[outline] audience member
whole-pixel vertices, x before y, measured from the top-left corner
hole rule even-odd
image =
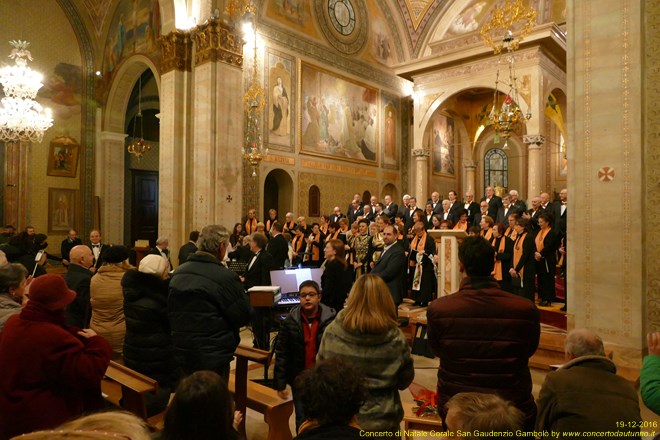
[[[52,430],[44,431],[37,431],[17,437],[23,440],[61,440],[65,439],[98,440],[115,440],[119,439],[142,440],[152,440],[150,432],[143,420],[132,414],[126,412],[116,411],[110,411],[97,413],[82,417],[66,423]]]
[[[126,323],[126,332],[123,350],[123,358],[126,366],[156,380],[159,386],[157,395],[145,394],[148,415],[159,413],[167,406],[170,392],[173,392],[179,377],[174,357],[170,327],[168,319],[167,302],[169,279],[168,263],[158,255],[147,255],[139,262],[139,269],[133,269],[126,272],[121,281],[124,301],[123,309]]]
[[[91,281],[93,274],[90,270],[94,262],[94,257],[90,248],[81,244],[71,249],[70,254],[70,262],[68,270],[64,275],[64,279],[68,287],[72,290],[76,292],[76,299],[66,308],[67,324],[81,328],[89,328],[91,317],[90,290]]]
[[[626,379],[616,374],[616,366],[605,354],[603,343],[599,336],[587,329],[576,329],[568,333],[565,342],[565,353],[567,362],[557,370],[548,373],[539,394],[538,403],[539,412],[535,430],[557,433],[569,433],[579,436],[586,433],[611,432],[612,436],[602,435],[598,437],[639,436],[641,417],[637,392]],[[543,438],[557,438],[549,434]]]
[[[82,243],[81,239],[79,238],[75,229],[70,229],[67,234],[67,238],[64,239],[61,244],[61,253],[62,263],[66,268],[70,262],[70,252],[72,248],[78,245],[81,245]]]
[[[0,232],[0,244],[4,244],[8,243],[11,238],[15,235],[15,229],[13,225],[5,225],[1,234]]]
[[[321,283],[323,295],[323,303],[339,312],[343,307],[353,283],[353,270],[348,264],[345,257],[345,245],[340,239],[332,239],[325,244],[325,250],[326,260],[324,264],[324,270],[321,279]]]
[[[302,409],[306,416],[306,421],[300,426],[296,440],[333,440],[337,439],[350,440],[363,438],[363,432],[358,424],[356,416],[368,396],[365,384],[365,377],[355,365],[346,359],[335,357],[318,363],[315,367],[304,371],[296,379],[294,387],[298,394]]]
[[[319,285],[315,281],[309,280],[301,283],[299,289],[300,305],[294,307],[282,322],[278,333],[275,351],[275,385],[281,398],[286,399],[290,396],[286,388],[287,384],[293,385],[295,378],[304,370],[315,366],[317,353],[325,329],[335,317],[335,310],[321,303],[322,297]],[[293,399],[296,412],[296,426],[298,429],[305,419],[297,394],[298,389],[293,388]]]
[[[199,237],[199,231],[194,230],[190,232],[189,236],[189,240],[186,244],[182,245],[179,250],[178,257],[179,265],[180,265],[186,262],[189,255],[197,251],[197,247],[196,243]]]
[[[179,365],[187,373],[203,370],[213,370],[228,380],[230,362],[240,340],[239,329],[250,321],[251,308],[238,275],[228,270],[220,263],[224,257],[228,242],[229,233],[223,226],[209,225],[202,229],[198,243],[199,250],[188,257],[188,262],[175,271],[170,282],[168,301],[168,311],[175,356]]]
[[[438,407],[441,417],[445,418],[444,405],[455,393],[475,391],[495,393],[510,401],[525,414],[525,427],[530,429],[534,427],[536,408],[532,394],[532,380],[527,361],[536,351],[540,336],[540,313],[532,303],[502,290],[491,275],[494,266],[495,250],[483,237],[466,237],[459,248],[459,267],[468,276],[461,281],[459,292],[439,298],[431,303],[427,311],[429,343],[436,355],[442,359],[438,372]]]
[[[126,328],[123,307],[124,299],[121,281],[125,273],[133,267],[128,262],[129,251],[123,246],[112,246],[105,251],[103,264],[92,278],[90,285],[90,302],[92,311],[90,324],[90,328],[103,337],[109,342],[114,352],[121,355],[123,347]]]
[[[243,417],[240,413],[234,411],[234,404],[225,379],[212,371],[197,371],[181,381],[171,402],[166,412],[162,440],[215,440],[219,439],[230,440],[237,440],[239,436],[236,430]],[[201,233],[202,238],[206,236],[205,231],[210,226],[206,226]],[[206,238],[201,239],[208,242]]]
[[[394,302],[383,281],[379,276],[368,274],[357,279],[349,295],[346,306],[326,329],[317,356],[317,362],[337,356],[349,359],[365,373],[369,396],[360,409],[358,417],[359,426],[367,431],[379,431],[392,434],[399,430],[403,415],[403,411],[398,390],[407,389],[414,377],[414,368],[409,346],[407,341],[397,324]]]
[[[13,263],[0,266],[0,335],[5,325],[9,318],[19,313],[27,299],[25,295],[29,281],[28,273],[24,266],[18,263]]]
[[[454,395],[445,405],[446,416],[445,425],[449,433],[456,435],[460,430],[463,434],[458,437],[470,440],[485,437],[481,435],[475,435],[477,431],[481,433],[496,433],[488,438],[503,437],[515,437],[517,431],[523,429],[523,413],[509,402],[494,394],[488,394],[473,392],[465,392]]]
[[[50,429],[87,411],[97,409],[101,403],[100,383],[110,362],[111,348],[105,340],[90,329],[82,330],[65,325],[64,308],[76,298],[76,293],[68,289],[62,277],[54,274],[48,274],[34,280],[30,286],[30,299],[19,315],[15,315],[8,320],[0,339],[0,392],[0,438],[5,439],[17,435],[37,430]]]
[[[647,335],[648,351],[648,355],[644,358],[642,368],[640,374],[640,389],[641,395],[646,406],[660,416],[660,332],[654,332]]]

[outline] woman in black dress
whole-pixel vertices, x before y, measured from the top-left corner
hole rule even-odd
[[[345,257],[345,247],[343,242],[338,239],[331,239],[326,244],[324,249],[326,258],[324,271],[321,279],[322,295],[322,302],[329,307],[334,308],[337,312],[343,309],[346,299],[353,283],[353,271],[347,263]]]

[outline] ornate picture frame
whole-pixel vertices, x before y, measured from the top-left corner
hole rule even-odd
[[[432,153],[432,171],[434,175],[441,175],[454,177],[456,173],[455,158],[456,150],[455,146],[454,123],[453,118],[441,114],[437,114],[432,117],[427,126],[427,132],[430,149]]]
[[[78,220],[78,191],[74,189],[62,188],[48,188],[48,234],[66,234],[70,228],[77,228]]]
[[[295,147],[296,132],[295,127],[296,118],[292,115],[296,115],[297,97],[297,67],[295,58],[283,52],[267,47],[264,76],[266,85],[266,101],[264,117],[264,139],[266,146],[271,149],[293,152]]]
[[[50,142],[47,166],[47,175],[50,176],[76,178],[80,146],[76,140],[67,136],[59,136]]]

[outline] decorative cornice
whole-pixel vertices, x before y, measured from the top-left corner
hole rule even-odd
[[[217,19],[212,18],[203,24],[199,26],[191,33],[196,46],[194,62],[196,66],[209,62],[221,62],[238,67],[243,67],[243,39],[235,28]]]
[[[179,30],[175,30],[160,38],[159,42],[161,46],[161,75],[173,70],[184,71],[191,71],[192,47],[192,41],[189,33]]]
[[[534,146],[540,147],[540,146],[544,144],[546,139],[544,135],[539,134],[537,135],[524,135],[523,137],[523,141],[524,143],[529,145],[530,149]]]
[[[413,157],[418,158],[425,158],[430,157],[431,153],[430,150],[424,149],[413,149],[411,153]]]

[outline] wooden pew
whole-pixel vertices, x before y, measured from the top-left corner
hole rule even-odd
[[[157,381],[135,371],[114,361],[111,361],[101,385],[102,392],[107,395],[109,400],[145,420],[147,420],[147,413],[144,395],[147,393],[157,393],[158,389]],[[121,398],[121,406],[119,403]]]

